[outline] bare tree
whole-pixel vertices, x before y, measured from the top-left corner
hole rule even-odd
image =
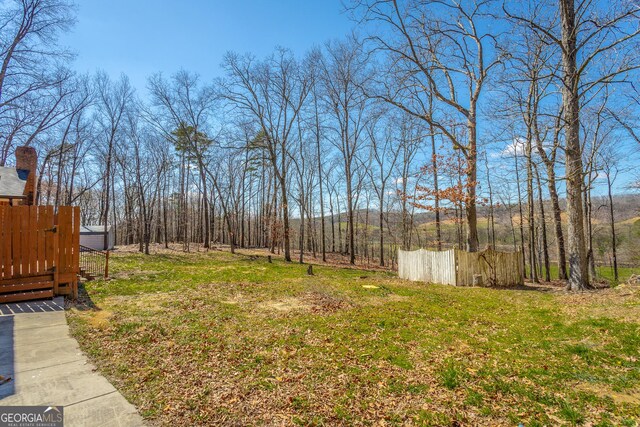
[[[449,140],[455,149],[460,150],[465,159],[466,192],[467,250],[478,251],[477,211],[476,207],[478,108],[480,97],[491,70],[502,61],[499,57],[490,58],[495,50],[495,38],[485,30],[488,8],[493,2],[489,0],[469,2],[438,0],[412,2],[392,0],[376,1],[359,0],[354,2],[353,10],[360,13],[364,21],[381,24],[387,32],[369,37],[375,50],[381,50],[388,54],[389,68],[394,78],[381,82],[382,89],[372,96],[386,101],[413,116],[425,121]],[[432,110],[427,100],[430,92],[436,105]],[[463,138],[457,130],[460,126],[467,131]]]
[[[162,134],[174,143],[181,150],[185,151],[195,159],[199,174],[203,207],[203,236],[202,241],[204,248],[210,248],[209,202],[207,186],[207,174],[205,170],[205,158],[209,140],[200,136],[208,131],[209,121],[216,99],[214,88],[210,85],[200,85],[199,76],[185,71],[179,71],[168,81],[159,74],[152,76],[149,80],[149,88],[151,92],[153,110],[148,116]]]
[[[366,169],[372,182],[372,185],[378,199],[379,220],[378,224],[379,240],[379,260],[380,266],[385,266],[385,230],[384,230],[387,199],[388,184],[390,179],[395,171],[400,152],[401,144],[397,144],[395,131],[396,125],[393,115],[387,120],[378,116],[376,119],[369,122],[367,127],[367,131],[370,142],[370,156],[376,168],[368,168]]]
[[[637,23],[640,12],[640,7],[633,2],[615,1],[604,4],[597,2],[581,2],[576,5],[573,0],[558,0],[557,7],[558,14],[550,16],[547,12],[552,9],[542,7],[544,2],[537,2],[536,7],[530,7],[530,2],[524,2],[518,10],[504,9],[508,17],[530,28],[546,42],[557,46],[560,52],[562,67],[559,77],[562,83],[562,97],[565,143],[565,157],[568,229],[569,277],[568,290],[580,290],[590,287],[589,280],[584,226],[583,187],[584,172],[580,128],[580,112],[600,86],[625,81],[626,75],[640,66],[633,42],[640,33]]]
[[[367,84],[371,74],[361,42],[351,35],[347,40],[328,43],[326,47],[326,55],[322,61],[322,71],[321,76],[325,97],[325,107],[331,116],[334,138],[329,139],[342,155],[345,176],[350,263],[355,264],[355,232],[354,211],[356,195],[354,183],[355,169],[355,160],[364,142],[366,124],[369,119],[367,99],[362,89]]]
[[[232,53],[226,55],[222,65],[228,77],[220,82],[220,93],[232,106],[252,118],[258,124],[264,135],[263,141],[280,188],[283,223],[284,253],[286,261],[291,261],[289,214],[289,183],[288,176],[289,152],[293,139],[292,132],[296,124],[296,120],[311,89],[312,83],[309,73],[305,72],[305,67],[296,60],[290,51],[280,48],[264,61],[258,62],[251,56],[242,56]]]
[[[104,168],[102,174],[103,188],[100,219],[104,227],[104,247],[108,247],[108,226],[111,200],[115,199],[113,183],[113,166],[115,145],[121,133],[127,110],[134,101],[134,93],[126,76],[122,75],[117,82],[112,82],[106,74],[100,72],[95,79],[96,91],[96,113],[95,118],[100,125],[102,154],[104,161]]]
[[[57,47],[57,38],[60,33],[68,29],[74,22],[71,4],[64,0],[13,0],[4,3],[0,8],[0,28],[3,37],[0,38],[0,59],[2,63],[0,70],[0,108],[16,102],[19,98],[57,82],[57,79],[50,80],[48,71],[57,61],[61,61],[69,57],[69,53]]]
[[[72,55],[57,45],[57,39],[60,33],[68,29],[74,22],[71,4],[63,0],[12,0],[1,3],[0,8],[0,129],[2,136],[0,143],[0,166],[4,165],[12,149],[17,145],[31,145],[37,136],[53,127],[67,116],[67,111],[64,107],[64,101],[74,89],[73,84],[68,84],[72,74],[66,67],[65,61]]]
[[[615,216],[613,193],[613,186],[620,172],[619,159],[618,153],[615,150],[611,149],[601,153],[602,172],[606,175],[608,205],[609,211],[609,224],[611,236],[612,263],[613,265],[614,279],[615,283],[619,280],[617,250],[617,242]]]

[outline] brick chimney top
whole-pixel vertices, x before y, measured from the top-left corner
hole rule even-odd
[[[21,146],[16,148],[15,152],[16,160],[16,169],[28,171],[27,181],[25,185],[24,194],[26,198],[25,204],[30,205],[34,204],[36,193],[36,187],[37,155],[35,148],[27,146]]]
[[[21,146],[16,148],[15,152],[16,160],[16,169],[21,169],[35,172],[37,168],[37,154],[35,148],[27,146]]]

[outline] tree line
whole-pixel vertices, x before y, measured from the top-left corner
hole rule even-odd
[[[440,249],[456,246],[472,251],[506,244],[524,252],[524,266],[533,280],[550,279],[551,263],[557,263],[558,273],[572,291],[589,287],[595,271],[592,194],[597,185],[607,190],[614,266],[616,261],[615,181],[624,168],[623,158],[640,143],[637,125],[640,9],[633,1],[617,0],[611,2],[559,0],[503,2],[497,0],[451,1],[352,0],[345,9],[354,18],[354,33],[298,55],[280,46],[264,58],[229,51],[222,60],[220,77],[211,82],[188,70],[149,76],[145,94],[135,91],[125,74],[116,79],[104,73],[84,75],[73,72],[68,65],[73,55],[58,45],[58,36],[74,24],[73,7],[64,0],[12,0],[1,5],[0,134],[0,167],[10,163],[15,146],[32,145],[39,151],[38,204],[80,205],[84,223],[116,226],[118,244],[136,244],[147,254],[151,243],[181,243],[186,251],[193,246],[263,247],[303,263],[307,255],[327,261],[327,254],[344,254],[352,264],[365,259],[383,266],[393,264],[396,249],[420,246]],[[508,211],[510,236],[496,239],[496,211]],[[414,218],[424,211],[430,212],[433,229],[423,230]]]

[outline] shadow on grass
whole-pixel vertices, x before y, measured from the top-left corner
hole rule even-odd
[[[519,285],[514,287],[510,287],[490,286],[491,289],[526,291],[533,291],[547,293],[569,292],[566,287],[566,282],[553,281],[551,282],[543,282],[537,283],[531,282],[527,282],[523,285]],[[602,282],[595,282],[590,285],[592,286],[581,292],[596,292],[611,289],[610,283]]]
[[[563,285],[556,285],[545,283],[525,283],[525,284],[512,287],[501,287],[497,286],[491,288],[493,289],[508,290],[529,291],[532,291],[548,293],[563,291],[566,287]]]
[[[71,306],[80,311],[100,311],[101,309],[94,302],[91,298],[86,289],[84,281],[78,284],[78,296],[77,300],[69,302]]]

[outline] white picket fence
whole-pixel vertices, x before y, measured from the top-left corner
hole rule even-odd
[[[400,278],[431,283],[447,284],[457,286],[470,286],[477,283],[487,286],[500,286],[505,287],[521,285],[524,283],[524,273],[522,269],[522,261],[520,252],[511,253],[488,250],[472,253],[456,249],[444,251],[429,251],[421,249],[414,251],[398,251],[398,273]]]

